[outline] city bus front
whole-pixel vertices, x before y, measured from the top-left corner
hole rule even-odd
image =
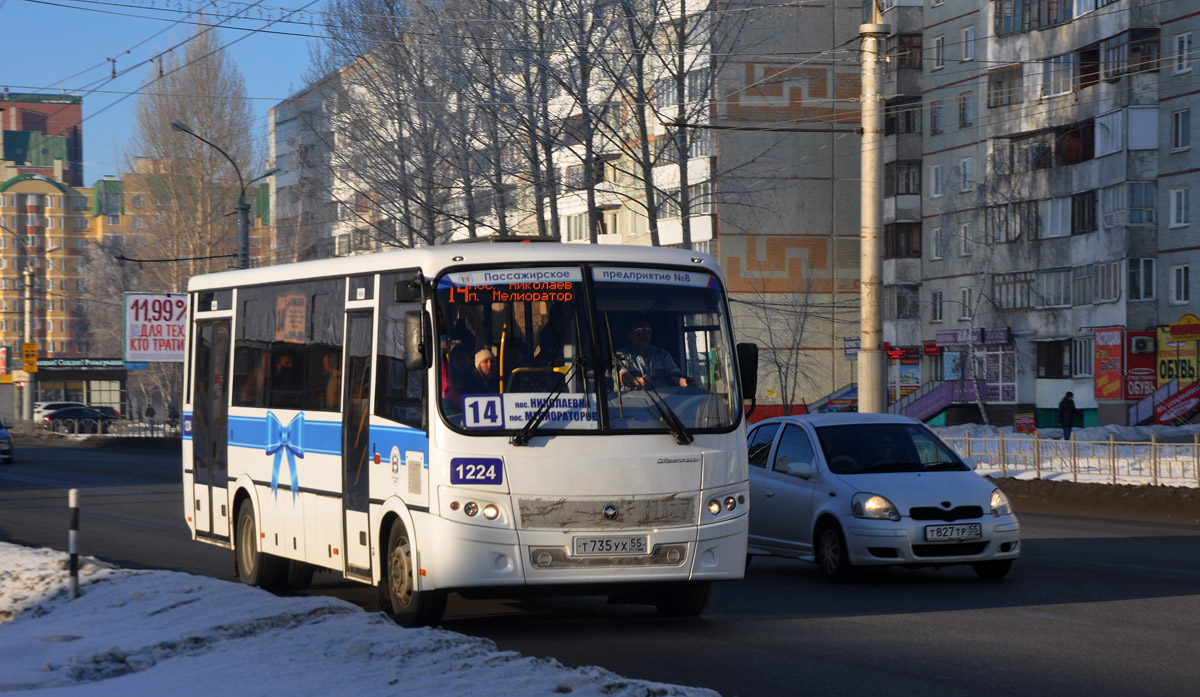
[[[712,581],[741,578],[744,568],[748,509],[747,470],[738,365],[723,288],[712,257],[691,255],[693,266],[636,266],[594,263],[481,267],[451,270],[434,279],[431,350],[435,357],[429,395],[436,402],[429,431],[430,488],[429,513],[418,532],[422,581],[426,588],[457,589],[486,586],[611,586],[611,592],[642,591],[666,613],[695,614],[704,609]]]

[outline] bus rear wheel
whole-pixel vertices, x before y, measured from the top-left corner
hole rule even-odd
[[[245,584],[270,589],[278,584],[283,570],[281,558],[259,551],[257,545],[258,535],[252,503],[244,501],[238,509],[235,555],[239,580]]]
[[[417,573],[414,566],[413,551],[410,537],[402,524],[398,521],[393,523],[389,532],[379,592],[382,609],[389,611],[397,623],[406,627],[431,626],[439,622],[444,614],[447,595],[441,591],[421,591],[417,589]]]

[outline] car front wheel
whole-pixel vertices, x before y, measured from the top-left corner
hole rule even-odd
[[[823,576],[828,580],[838,583],[844,583],[852,581],[856,573],[856,569],[849,560],[848,551],[843,534],[836,525],[826,523],[817,530],[815,537],[817,542],[816,551],[816,561]]]

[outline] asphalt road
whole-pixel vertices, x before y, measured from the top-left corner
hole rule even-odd
[[[854,585],[837,587],[821,580],[811,565],[785,560],[756,558],[743,581],[718,586],[706,616],[690,620],[665,620],[643,606],[608,605],[600,598],[468,600],[452,596],[443,628],[492,639],[499,648],[555,659],[567,665],[599,665],[626,676],[715,689],[726,697],[769,695],[1196,695],[1200,677],[1200,526],[1109,519],[1101,517],[1024,514],[1022,556],[1007,580],[980,582],[968,568],[871,572]],[[125,565],[173,569],[230,579],[231,552],[188,540],[181,510],[178,460],[163,454],[23,447],[14,466],[0,466],[0,541],[66,549],[67,488],[81,489],[81,552]],[[371,590],[321,574],[312,592],[332,594],[371,607]]]

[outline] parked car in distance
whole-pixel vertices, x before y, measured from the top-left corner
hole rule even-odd
[[[842,582],[851,580],[860,566],[938,567],[968,563],[981,578],[996,579],[1006,576],[1020,551],[1020,527],[1008,497],[989,480],[975,472],[922,423],[907,417],[887,414],[841,413],[778,417],[753,424],[748,437],[749,473],[751,498],[748,554],[785,556],[815,562],[826,579]]]
[[[0,462],[7,464],[11,464],[14,460],[14,450],[13,441],[10,430],[12,424],[0,423]]]
[[[33,404],[33,421],[40,423],[45,415],[50,412],[69,407],[87,407],[86,403],[71,401],[40,401]]]
[[[118,419],[122,418],[120,413],[113,407],[109,406],[95,406],[89,405],[89,408],[96,410],[105,415],[114,419]]]
[[[81,432],[86,433],[109,432],[116,418],[108,416],[90,407],[67,407],[45,413],[41,422],[45,428],[59,432]],[[100,424],[98,429],[95,424]]]

